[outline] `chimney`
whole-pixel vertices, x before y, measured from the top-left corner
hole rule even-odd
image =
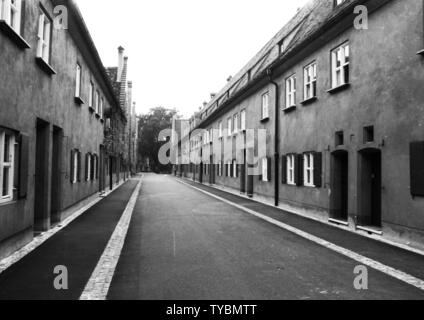
[[[210,95],[212,101],[216,96],[216,93],[212,93]]]
[[[203,108],[207,108],[205,107],[209,104],[207,102],[203,102]]]
[[[118,66],[117,81],[119,82],[121,78],[124,65],[124,49],[121,45],[118,49]]]
[[[230,75],[227,79],[227,82],[230,82],[231,81],[233,77],[231,76]]]

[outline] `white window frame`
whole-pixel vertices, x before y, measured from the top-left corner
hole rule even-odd
[[[291,185],[295,185],[295,160],[296,158],[294,154],[290,154],[292,155],[288,155],[286,159],[287,159],[287,184]]]
[[[228,117],[227,122],[228,132],[228,136],[231,136],[232,135],[233,125],[233,119],[232,117]]]
[[[240,114],[240,129],[241,131],[245,131],[246,129],[246,111],[247,110],[243,109]]]
[[[262,181],[266,182],[270,182],[268,180],[268,158],[262,158],[261,163],[262,161],[261,165]]]
[[[104,113],[104,99],[102,98],[101,97],[100,102],[99,113],[102,120],[104,116],[103,111]]]
[[[336,88],[344,85],[350,83],[350,49],[349,42],[345,42],[345,43],[341,45],[335,49],[331,51],[332,69],[332,74],[331,72],[332,80],[332,88]],[[349,75],[349,81],[347,82],[345,81],[346,73],[346,69],[348,69]]]
[[[95,106],[94,105],[95,113],[98,114],[99,114],[99,109],[100,99],[100,95],[99,90],[96,90],[95,92],[95,96],[94,100]]]
[[[269,118],[269,92],[267,92],[263,94],[261,98],[262,102],[261,107],[261,119],[264,120]]]
[[[4,203],[9,202],[13,200],[14,173],[15,149],[15,141],[16,143],[15,135],[11,134],[11,136],[4,131],[0,129],[0,203]],[[9,136],[8,146],[9,152],[9,161],[4,161],[5,155],[5,141],[6,135]],[[4,172],[4,168],[8,168],[8,185],[6,186],[3,185]],[[5,187],[7,192],[4,197],[3,195]]]
[[[51,40],[52,22],[50,18],[42,11],[39,17],[38,34],[38,38],[37,57],[42,59],[48,64],[50,60]]]
[[[21,34],[21,28],[22,6],[22,0],[0,0],[0,20],[2,20],[6,22],[17,34]]]
[[[81,85],[82,73],[82,69],[79,63],[77,63],[76,68],[76,87],[75,96],[76,98],[80,98],[81,96]]]
[[[86,180],[87,182],[91,181],[91,166],[92,156],[89,152],[87,159],[88,159],[87,164],[87,175]]]
[[[305,153],[303,156],[303,185],[307,187],[315,187],[314,180],[314,154],[312,153]]]
[[[75,184],[78,182],[78,169],[79,171],[78,162],[78,158],[79,154],[77,150],[74,150],[73,161],[74,165],[73,178],[72,183]]]
[[[286,108],[290,108],[291,107],[296,106],[296,75],[294,74],[286,79]]]
[[[232,161],[233,171],[233,178],[237,178],[237,161],[235,160]]]
[[[314,98],[317,96],[317,65],[315,61],[304,68],[304,100],[306,100]]]
[[[218,126],[218,130],[219,138],[222,138],[223,136],[223,125],[222,121],[219,121]]]
[[[96,181],[96,177],[97,165],[97,155],[95,154],[92,155],[93,161],[93,181]]]
[[[94,84],[91,80],[90,82],[89,99],[89,107],[93,107],[94,93],[95,90],[94,85]]]
[[[239,130],[238,125],[238,114],[239,113],[233,115],[233,133],[236,134],[237,134]]]

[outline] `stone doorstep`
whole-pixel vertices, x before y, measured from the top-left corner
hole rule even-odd
[[[262,196],[258,196],[251,198],[245,194],[241,194],[239,191],[232,188],[214,184],[213,185],[200,183],[189,178],[182,178],[176,177],[179,179],[184,180],[219,190],[259,203],[287,212],[337,228],[365,237],[400,248],[424,256],[424,244],[414,242],[413,244],[409,242],[405,243],[405,239],[396,236],[392,234],[388,236],[386,232],[372,232],[370,235],[370,230],[366,230],[362,227],[358,228],[352,220],[346,223],[335,223],[333,219],[329,218],[327,214],[324,214],[319,211],[310,210],[297,208],[289,205],[281,205],[276,208],[273,204],[273,199],[270,200]]]
[[[109,190],[101,194],[96,192],[95,194],[83,200],[66,210],[67,213],[65,218],[63,212],[61,221],[53,226],[48,231],[42,232],[33,237],[31,241],[7,256],[0,259],[0,274],[40,246],[46,241],[67,226],[84,213],[90,208],[116,190],[129,180],[128,178],[126,181],[122,180],[119,183],[115,183],[112,190]]]

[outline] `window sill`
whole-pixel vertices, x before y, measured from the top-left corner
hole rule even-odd
[[[102,123],[104,123],[105,122],[103,118],[101,118],[100,121]]]
[[[96,113],[95,117],[98,119],[100,119],[100,115]]]
[[[330,94],[334,94],[349,88],[350,87],[350,83],[346,83],[346,84],[341,85],[337,87],[331,89],[327,91]]]
[[[17,201],[12,199],[7,199],[9,200],[1,200],[0,205],[0,207],[6,207],[4,206],[12,205],[17,203]]]
[[[90,113],[94,113],[95,111],[95,109],[93,107],[89,106],[89,109]]]
[[[85,103],[82,99],[81,97],[74,97],[75,104],[76,103],[79,105],[84,105]]]
[[[299,102],[304,106],[305,106],[310,104],[318,100],[318,99],[315,95],[315,97],[310,98],[303,100],[305,101]]]
[[[265,123],[269,121],[270,119],[271,118],[267,117],[260,120],[261,123]]]
[[[422,50],[418,52],[417,51],[417,55],[421,55],[424,56],[424,49]]]
[[[20,35],[11,27],[3,20],[0,20],[0,30],[6,35],[21,49],[27,49],[31,48],[30,46],[21,35]]]
[[[52,75],[57,74],[57,72],[43,59],[39,57],[37,57],[36,60],[37,65],[45,72],[51,76]]]
[[[282,110],[286,113],[288,113],[294,111],[297,107],[296,105],[292,105],[292,106],[287,107],[284,109]]]

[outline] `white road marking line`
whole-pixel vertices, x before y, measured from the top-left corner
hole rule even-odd
[[[206,191],[179,180],[176,180],[179,182],[212,197],[259,218],[308,240],[347,257],[360,263],[383,273],[415,287],[421,290],[424,290],[424,280],[415,277],[404,272],[385,265],[379,262],[366,257],[347,249],[310,234],[274,219],[253,210],[244,207]]]
[[[83,207],[78,210],[61,222],[58,225],[36,237],[28,244],[11,255],[4,259],[0,261],[0,274],[22,259],[30,253],[39,247],[49,239],[57,233],[65,228],[76,219],[83,214],[89,209],[102,200],[107,196],[112,193],[124,184],[126,182],[123,182],[118,185],[114,187],[113,191],[109,191],[102,195],[97,198],[90,203]]]
[[[118,261],[120,257],[134,209],[141,187],[141,180],[140,180],[131,197],[105,249],[82,294],[79,300],[106,300],[107,296]]]

